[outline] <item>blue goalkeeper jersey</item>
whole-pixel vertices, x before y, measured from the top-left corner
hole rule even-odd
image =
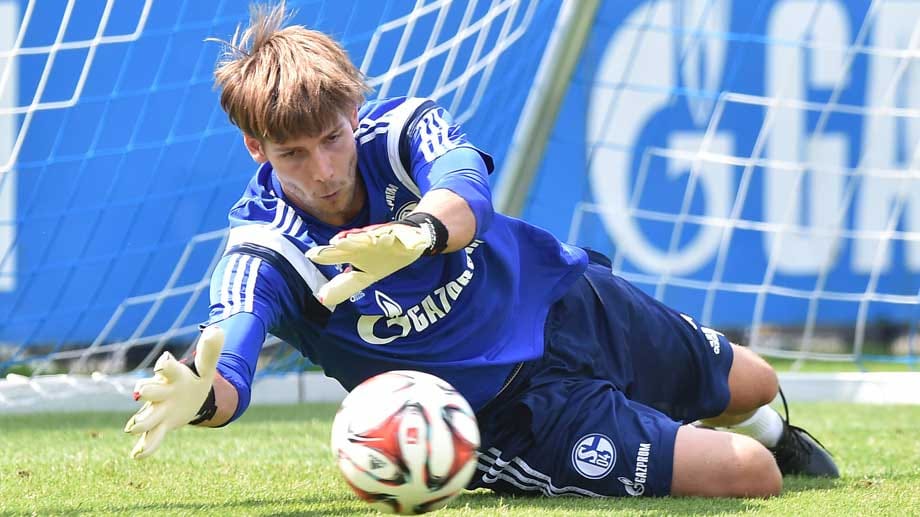
[[[240,313],[252,313],[265,328],[253,334],[257,343],[238,342],[243,338],[229,334],[221,364],[243,357],[251,376],[265,331],[287,342],[349,390],[372,375],[395,369],[414,369],[434,374],[452,383],[477,410],[498,392],[514,364],[543,354],[543,328],[548,309],[586,269],[585,252],[562,243],[546,231],[510,217],[492,213],[486,176],[492,171],[491,157],[474,147],[444,109],[427,99],[396,98],[366,103],[359,111],[359,126],[354,135],[357,143],[357,166],[368,195],[364,208],[348,225],[337,227],[321,222],[287,200],[269,162],[260,167],[229,214],[230,229],[226,251],[211,279],[210,323],[218,323]],[[422,258],[334,307],[324,307],[314,295],[325,282],[342,271],[340,266],[316,265],[304,256],[309,247],[326,244],[341,230],[397,220],[412,210],[426,191],[446,187],[468,201],[477,219],[476,239],[463,250]],[[452,153],[474,152],[480,166],[434,175],[437,161]],[[240,346],[250,348],[236,354]]]

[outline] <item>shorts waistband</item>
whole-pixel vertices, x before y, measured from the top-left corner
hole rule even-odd
[[[492,407],[508,390],[521,371],[526,362],[522,361],[515,364],[506,378],[498,392],[481,407],[477,413],[482,413]]]

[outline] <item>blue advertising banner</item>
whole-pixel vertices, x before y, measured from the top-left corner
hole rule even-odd
[[[920,317],[920,175],[917,171],[920,104],[915,28],[920,2],[892,0],[871,3],[853,0],[613,0],[603,2],[557,121],[524,217],[563,238],[611,254],[617,271],[672,306],[713,325],[748,327],[754,322],[800,325],[810,318],[820,324],[848,325],[868,321],[916,322]],[[211,77],[220,46],[202,41],[211,35],[226,38],[247,18],[246,2],[143,1],[131,2],[0,2],[0,343],[65,345],[192,332],[206,311],[207,293],[201,277],[220,246],[219,239],[194,240],[226,226],[226,212],[251,174],[253,164],[218,104]],[[435,92],[462,120],[472,140],[496,156],[499,170],[561,2],[429,3],[413,17],[411,1],[289,1],[299,12],[294,21],[335,34],[386,95]]]
[[[553,135],[524,217],[566,238],[611,254],[616,270],[662,300],[709,323],[744,327],[756,322],[799,325],[812,317],[818,324],[851,325],[858,321],[916,322],[920,316],[920,178],[918,174],[920,126],[920,68],[911,56],[916,52],[920,2],[896,1],[870,2],[801,0],[623,1],[603,3]]]

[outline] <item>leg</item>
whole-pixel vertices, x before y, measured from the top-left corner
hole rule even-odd
[[[782,489],[782,477],[772,454],[757,441],[742,435],[687,426],[683,426],[678,430],[675,446],[671,494],[677,496],[734,497],[767,497],[778,495]]]
[[[614,380],[629,399],[658,410],[675,420],[687,423],[702,419],[706,425],[724,427],[753,437],[773,450],[783,473],[838,477],[837,469],[828,452],[804,430],[788,424],[768,405],[778,393],[777,376],[769,364],[748,349],[731,344],[723,334],[699,324],[690,317],[664,305],[622,279],[589,266],[586,277],[597,297],[603,301],[604,319],[580,323],[589,331],[568,343],[599,341],[603,345],[589,355],[594,361],[605,365],[608,371],[597,371],[599,377]],[[565,321],[572,320],[571,315],[596,313],[595,305],[585,303],[570,308]]]
[[[671,494],[675,439],[681,425],[654,409],[629,400],[606,381],[579,377],[564,372],[551,349],[538,371],[531,371],[530,379],[522,393],[478,415],[482,441],[478,470],[468,488],[487,488],[502,494],[557,496],[567,495],[596,496],[665,496]]]
[[[602,380],[568,378],[566,382],[546,382],[560,377],[555,369],[536,374],[537,385],[510,404],[480,415],[480,425],[483,430],[483,445],[478,474],[469,488],[488,488],[500,493],[521,494],[604,496],[640,496],[767,497],[778,494],[782,488],[782,479],[772,454],[755,440],[742,435],[681,425],[654,409],[632,401]]]
[[[728,378],[730,397],[728,406],[723,413],[715,417],[703,420],[704,425],[715,427],[729,427],[748,419],[757,409],[770,403],[776,397],[778,390],[778,380],[775,372],[769,364],[756,354],[748,349],[731,343],[734,356]]]
[[[767,405],[775,398],[779,388],[776,373],[764,360],[748,349],[732,344],[734,359],[728,377],[730,396],[729,404],[723,413],[715,417],[702,420],[702,424],[713,427],[724,427],[755,439],[765,446],[769,447],[784,474],[799,474],[816,476],[839,477],[837,468],[828,452],[803,429],[791,425]]]

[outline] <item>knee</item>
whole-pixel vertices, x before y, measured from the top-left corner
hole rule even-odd
[[[782,489],[782,476],[772,454],[756,440],[739,434],[701,429],[685,426],[678,431],[675,447],[674,469],[670,494],[677,496],[734,497],[767,497],[778,495]]]
[[[761,388],[759,391],[761,397],[756,407],[758,407],[769,404],[775,399],[778,393],[779,385],[778,377],[775,370],[764,360],[758,357],[761,364],[759,367],[759,376],[761,380]]]
[[[778,377],[774,369],[762,358],[755,353],[746,348],[734,345],[735,361],[729,378],[730,388],[734,399],[730,408],[736,412],[746,412],[771,403],[777,395],[779,387]]]
[[[770,497],[778,495],[782,492],[783,482],[781,473],[771,452],[753,439],[747,439],[737,452],[737,461],[736,468],[726,479],[728,491],[733,497]]]

